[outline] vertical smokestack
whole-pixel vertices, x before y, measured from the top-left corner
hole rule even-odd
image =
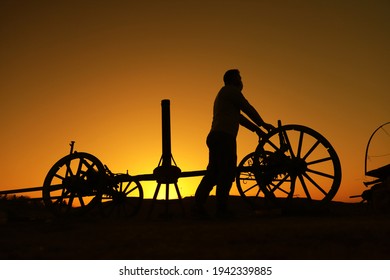
[[[158,184],[153,197],[153,201],[150,208],[149,212],[149,216],[152,211],[160,189],[161,184],[165,184],[166,188],[165,199],[167,203],[169,200],[169,185],[173,183],[179,200],[181,202],[182,197],[181,197],[177,182],[181,174],[181,169],[175,165],[172,165],[172,161],[174,162],[171,152],[171,138],[170,115],[170,100],[166,99],[161,101],[162,111],[162,156],[159,163],[158,167],[154,168],[153,174],[155,177]],[[166,203],[166,209],[165,211],[168,216],[168,208],[170,204]],[[184,210],[183,204],[182,206],[183,212]]]
[[[165,166],[171,166],[171,160],[172,156],[171,151],[171,137],[170,116],[170,100],[166,99],[161,101],[162,111],[162,165]]]

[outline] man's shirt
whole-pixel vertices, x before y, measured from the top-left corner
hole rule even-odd
[[[240,112],[242,111],[255,123],[260,126],[262,122],[261,118],[257,112],[253,107],[245,98],[241,92],[237,87],[228,85],[230,86],[224,86],[219,92],[214,102],[213,113],[213,119],[212,124],[211,131],[217,131],[224,132],[236,137],[238,133],[240,122]]]

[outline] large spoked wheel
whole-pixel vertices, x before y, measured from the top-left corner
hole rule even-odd
[[[105,185],[105,170],[103,164],[94,156],[90,154],[81,152],[68,155],[59,160],[49,171],[44,181],[42,195],[45,206],[51,209],[56,215],[66,215],[84,212],[89,209],[101,200],[101,191],[98,191]]]
[[[285,198],[289,199],[294,197],[305,198],[309,200],[331,201],[336,194],[341,182],[341,167],[339,159],[334,149],[328,141],[319,133],[307,127],[299,125],[287,125],[279,127],[267,134],[264,138],[260,140],[255,152],[248,155],[243,159],[239,165],[236,183],[241,196],[250,201],[263,197],[268,198]]]
[[[257,155],[256,156],[256,152],[252,152],[244,157],[241,161],[238,166],[238,173],[236,177],[236,183],[238,191],[241,197],[245,199],[250,205],[254,206],[258,204],[262,203],[264,198],[273,198],[276,196],[291,197],[291,192],[283,190],[284,189],[273,190],[270,185],[265,184],[260,182],[262,173],[266,166],[265,160]],[[271,154],[269,151],[265,154]],[[282,191],[282,194],[278,193]]]
[[[114,217],[120,218],[131,217],[137,214],[141,207],[143,199],[143,190],[141,185],[139,181],[135,180],[130,176],[126,174],[120,174],[114,176],[113,183],[109,187],[102,195],[102,206],[103,212],[105,216]]]

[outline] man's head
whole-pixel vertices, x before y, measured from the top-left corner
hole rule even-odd
[[[238,87],[241,91],[243,88],[243,84],[241,78],[240,73],[238,69],[231,69],[225,72],[223,79],[225,84],[226,85],[230,85]]]

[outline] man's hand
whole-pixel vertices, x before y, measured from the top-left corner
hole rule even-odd
[[[264,123],[260,126],[263,127],[267,132],[268,133],[272,130],[276,128],[272,125],[267,123]],[[255,131],[256,133],[259,137],[259,138],[263,138],[266,134],[267,133],[263,131],[260,127],[256,127]]]

